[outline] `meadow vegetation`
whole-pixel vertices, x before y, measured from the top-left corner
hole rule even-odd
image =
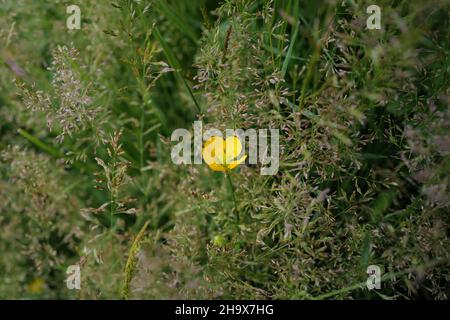
[[[171,1],[157,0],[65,1],[0,0],[0,298],[117,299],[448,299],[449,289],[449,210],[450,206],[449,3],[443,0],[428,1],[376,0],[382,11],[381,31],[366,29],[367,8],[373,1],[224,0]],[[175,165],[171,159],[171,133],[178,128],[191,129],[194,121],[201,120],[205,128],[280,129],[280,166],[277,175],[261,176],[259,166],[243,164],[231,172],[234,192],[222,172],[214,172],[206,165]],[[80,31],[66,29],[66,6],[79,4],[82,19]],[[65,283],[67,266],[76,264],[81,267],[81,290],[68,290]],[[366,289],[368,265],[378,265],[382,270],[382,290]]]

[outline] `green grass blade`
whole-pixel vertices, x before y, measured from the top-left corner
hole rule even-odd
[[[46,144],[37,138],[26,131],[22,129],[19,129],[18,132],[20,135],[32,143],[37,147],[43,151],[55,157],[60,157],[62,156],[60,152],[52,147]]]
[[[181,72],[181,66],[178,60],[173,53],[171,49],[164,40],[159,31],[158,28],[155,28],[154,33],[158,41],[161,45],[170,65],[175,69],[175,72],[180,81],[183,83],[190,95],[196,107],[198,112],[201,113],[201,109],[189,85],[182,75]]]
[[[292,57],[292,55],[296,40],[298,35],[299,29],[299,1],[295,2],[294,12],[295,18],[294,16],[295,22],[294,32],[292,34],[287,54],[286,55],[285,59],[282,66],[282,77],[284,78],[286,74],[289,63]]]
[[[169,20],[173,26],[175,26],[180,32],[186,36],[196,44],[198,40],[198,37],[194,30],[191,27],[189,23],[185,20],[183,15],[179,14],[176,9],[171,6],[165,1],[160,1],[156,2],[156,9]]]

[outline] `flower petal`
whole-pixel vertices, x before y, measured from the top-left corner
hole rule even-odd
[[[232,161],[231,163],[227,164],[227,168],[228,170],[232,170],[233,169],[239,165],[243,162],[244,162],[247,157],[247,155],[244,155],[244,156],[237,160]]]
[[[216,164],[220,165],[223,164],[225,143],[223,139],[222,138],[217,136],[213,136],[205,142],[204,147],[202,151],[202,155],[205,162],[207,164],[210,166],[212,164]]]
[[[213,170],[214,171],[218,171],[223,172],[227,171],[227,168],[225,166],[218,164],[214,163],[210,163],[209,165],[208,163],[209,168]]]
[[[236,136],[231,136],[226,138],[225,143],[225,163],[228,164],[233,162],[233,160],[237,159],[242,151],[242,145],[240,139]]]

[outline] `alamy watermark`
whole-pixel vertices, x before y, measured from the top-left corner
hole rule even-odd
[[[81,270],[79,265],[71,265],[67,268],[66,272],[67,276],[66,281],[66,285],[69,290],[80,290],[81,288]]]
[[[66,25],[69,30],[75,30],[73,29],[79,30],[81,27],[81,11],[79,6],[75,5],[68,5],[66,9],[66,13],[71,15],[69,16],[68,16],[66,21]]]
[[[278,172],[279,166],[279,129],[226,129],[224,136],[222,131],[214,128],[207,129],[203,133],[203,125],[201,121],[194,121],[193,138],[190,131],[186,129],[178,129],[174,130],[171,136],[171,142],[179,142],[171,148],[171,158],[174,164],[202,164],[205,156],[205,152],[208,153],[208,157],[214,157],[218,153],[213,146],[204,147],[204,142],[214,137],[222,139],[224,148],[226,143],[226,138],[233,137],[237,137],[242,145],[238,153],[233,155],[234,159],[241,159],[245,154],[249,165],[261,165],[260,175],[274,175]],[[226,151],[227,155],[230,152]]]
[[[367,29],[372,30],[377,29],[375,30],[380,30],[381,28],[381,9],[379,6],[375,5],[370,5],[366,10],[367,14],[370,14],[366,21],[366,25]]]
[[[377,289],[377,290],[381,289],[381,270],[379,266],[375,265],[369,265],[366,272],[369,276],[366,281],[366,285],[369,290]]]

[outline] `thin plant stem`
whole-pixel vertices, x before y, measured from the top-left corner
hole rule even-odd
[[[226,175],[229,186],[231,191],[232,197],[233,200],[236,213],[236,221],[239,226],[239,224],[240,220],[239,213],[237,205],[237,201],[236,200],[234,186],[232,181],[231,174],[228,172],[227,171]]]
[[[142,173],[142,169],[144,165],[144,141],[143,143],[144,134],[145,112],[143,108],[141,108],[140,126],[139,133],[139,169]]]
[[[114,216],[116,212],[116,196],[114,193],[113,187],[114,183],[116,167],[116,160],[117,155],[115,150],[114,149],[112,158],[113,168],[112,173],[110,178],[111,180],[111,186],[109,191],[110,199],[110,230],[114,231],[115,230],[114,221]]]

